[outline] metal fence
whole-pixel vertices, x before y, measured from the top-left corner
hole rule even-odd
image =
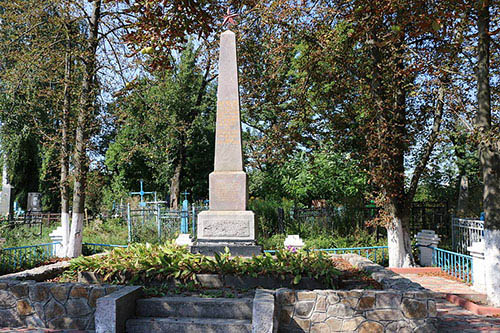
[[[181,226],[183,219],[186,226],[184,231],[194,236],[196,235],[196,231],[197,217],[200,212],[209,208],[202,206],[193,206],[189,207],[185,210],[172,210],[165,204],[156,204],[138,209],[132,209],[128,205],[127,212],[128,242],[161,242],[166,240],[175,238],[175,236],[181,232]]]
[[[410,220],[410,234],[415,235],[423,229],[432,229],[438,234],[439,234],[443,241],[446,241],[450,234],[450,223],[449,223],[451,216],[449,212],[449,205],[445,202],[414,202],[412,204]]]
[[[56,251],[58,246],[62,245],[58,243],[50,243],[28,246],[5,248],[0,250],[0,275],[18,271],[22,269],[26,269],[31,268],[52,258],[55,257]]]
[[[433,248],[433,259],[432,257],[433,266],[439,267],[445,272],[454,277],[467,283],[473,283],[473,273],[472,257],[464,254],[453,252],[438,248]]]
[[[342,234],[346,234],[351,232],[353,228],[357,227],[366,228],[366,222],[378,216],[380,209],[372,205],[361,207],[332,207],[310,208],[295,208],[288,210],[281,208],[277,210],[278,222],[276,228],[270,232],[277,233],[289,233],[302,235],[306,232],[314,233],[334,232]],[[411,209],[410,224],[410,234],[414,235],[423,229],[433,229],[440,235],[445,236],[450,235],[449,208],[447,203],[433,202],[414,202]],[[385,232],[384,228],[373,227],[370,230],[377,233],[377,238],[380,238]]]
[[[388,261],[388,246],[374,246],[372,247],[364,247],[342,248],[314,249],[306,249],[306,251],[318,251],[335,254],[343,254],[352,253],[357,254],[366,258],[372,261],[380,264],[387,267]],[[265,250],[264,253],[276,253],[277,250]]]
[[[452,240],[452,247],[454,251],[461,253],[467,253],[467,247],[471,246],[473,242],[481,241],[484,237],[484,221],[471,219],[457,218],[452,218],[451,228]]]

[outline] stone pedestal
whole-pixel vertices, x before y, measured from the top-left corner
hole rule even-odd
[[[434,252],[432,248],[434,248],[438,246],[440,238],[433,230],[421,230],[415,237],[417,240],[417,244],[419,247],[420,255],[420,262],[421,266],[428,267],[432,266],[433,252]]]
[[[473,284],[472,289],[478,292],[482,293],[486,293],[486,274],[485,269],[486,265],[485,260],[485,244],[483,240],[479,242],[474,242],[467,249],[472,257],[472,274]]]
[[[214,171],[209,176],[209,206],[211,211],[246,211],[247,193],[247,176],[245,172],[241,171]]]

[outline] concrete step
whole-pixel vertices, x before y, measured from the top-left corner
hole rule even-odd
[[[190,297],[160,297],[161,298],[138,299],[136,305],[136,315],[139,317],[155,317],[202,318],[214,318],[235,319],[250,320],[252,317],[253,298],[212,298]]]
[[[252,324],[250,320],[202,318],[137,318],[135,319],[129,319],[126,324],[126,331],[129,333],[140,333],[163,332],[188,333],[243,333],[252,331]]]

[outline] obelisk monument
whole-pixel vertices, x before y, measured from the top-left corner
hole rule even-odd
[[[235,33],[227,30],[221,34],[220,46],[217,103],[215,157],[214,170],[209,176],[209,210],[199,214],[197,229],[197,244],[192,247],[192,251],[211,255],[215,252],[223,252],[225,247],[228,246],[233,255],[250,255],[260,253],[262,248],[255,246],[255,231],[254,212],[246,210],[247,200],[247,176],[243,169],[241,133],[241,127]]]

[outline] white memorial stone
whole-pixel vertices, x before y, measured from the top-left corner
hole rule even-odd
[[[284,247],[286,248],[290,248],[301,249],[305,245],[303,241],[300,237],[299,235],[288,235],[284,242]]]
[[[190,236],[190,234],[180,234],[175,241],[175,245],[176,244],[180,246],[192,246],[193,244],[193,242]]]
[[[62,226],[60,226],[51,232],[49,236],[51,239],[52,243],[58,243],[60,244],[56,245],[54,251],[55,251],[54,255],[59,258],[65,258],[66,256],[66,250],[63,244],[63,235],[64,231]]]
[[[432,230],[421,230],[415,237],[417,241],[417,245],[419,245],[420,255],[420,262],[421,266],[428,267],[432,266],[432,262],[433,250],[432,248],[438,247],[439,242],[441,238]]]

